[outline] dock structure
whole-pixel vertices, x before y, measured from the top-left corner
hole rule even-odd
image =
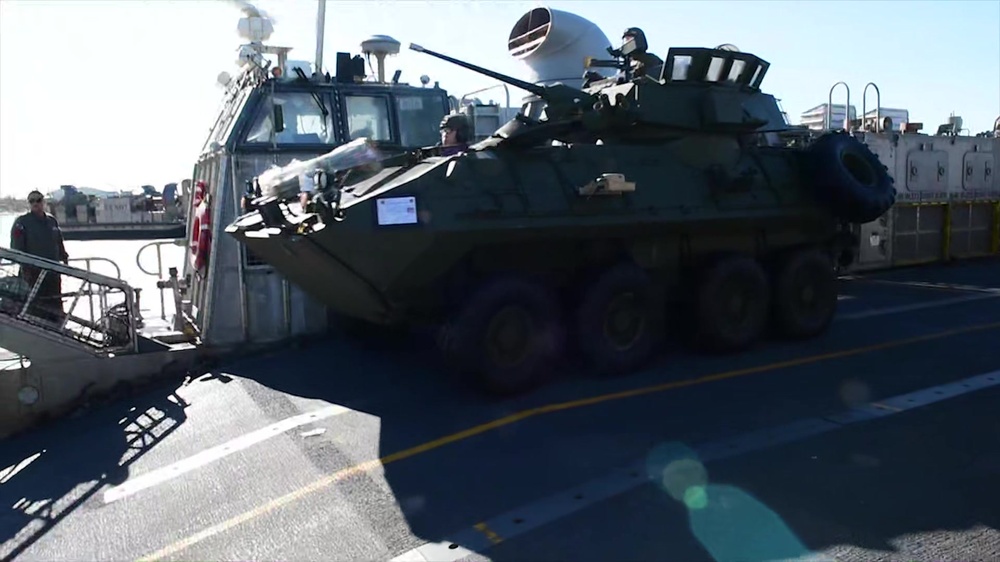
[[[148,337],[140,333],[135,290],[123,280],[5,248],[0,248],[0,341],[4,347],[0,354],[0,437],[10,435],[45,417],[57,416],[92,397],[105,393],[120,384],[131,384],[165,374],[185,371],[197,358],[197,346],[176,339]],[[59,293],[54,296],[43,292],[47,279],[59,277]]]

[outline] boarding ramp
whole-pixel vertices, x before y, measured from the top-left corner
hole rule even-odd
[[[0,248],[0,347],[9,352],[0,358],[0,438],[32,425],[41,418],[60,415],[95,395],[106,393],[118,385],[142,382],[158,376],[185,372],[195,363],[198,348],[190,343],[170,343],[140,334],[136,291],[125,281],[9,249]],[[55,290],[47,287],[53,278],[59,280]]]

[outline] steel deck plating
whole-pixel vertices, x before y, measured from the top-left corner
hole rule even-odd
[[[0,444],[0,494],[7,507],[0,518],[1,556],[29,560],[125,559],[403,559],[582,560],[633,559],[726,560],[729,553],[749,551],[724,529],[770,537],[764,554],[867,559],[991,558],[1000,554],[1000,522],[990,508],[1000,503],[1000,429],[994,416],[1000,360],[1000,261],[988,261],[900,271],[844,280],[840,315],[828,337],[800,344],[767,344],[748,354],[718,358],[671,352],[637,376],[607,380],[567,379],[519,400],[491,401],[444,381],[432,352],[417,338],[385,350],[385,344],[340,340],[237,363],[184,385],[149,390]],[[710,508],[676,500],[662,484],[663,456],[696,458],[709,477],[703,490]],[[710,509],[722,497],[733,510]]]

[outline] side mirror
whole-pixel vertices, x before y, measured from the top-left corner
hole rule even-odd
[[[285,130],[285,125],[283,117],[283,111],[282,106],[272,102],[272,120],[274,125],[273,129],[275,133],[279,133]]]

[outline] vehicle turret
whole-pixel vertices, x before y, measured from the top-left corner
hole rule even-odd
[[[498,131],[499,137],[510,137],[528,127],[544,123],[552,127],[564,126],[565,131],[552,135],[558,140],[582,140],[579,130],[565,127],[578,122],[583,127],[587,136],[600,138],[604,142],[624,142],[630,139],[668,137],[692,133],[751,133],[786,130],[788,126],[774,97],[761,91],[760,86],[769,66],[767,62],[752,54],[739,52],[729,45],[712,48],[671,48],[664,62],[647,53],[644,34],[636,27],[625,32],[623,45],[617,49],[608,48],[611,60],[587,59],[584,68],[614,68],[619,71],[617,76],[609,78],[596,77],[581,90],[558,82],[543,85],[533,84],[412,44],[411,49],[455,64],[529,92],[546,103],[544,118],[536,121],[522,115]],[[647,74],[646,70],[655,70],[655,75]]]

